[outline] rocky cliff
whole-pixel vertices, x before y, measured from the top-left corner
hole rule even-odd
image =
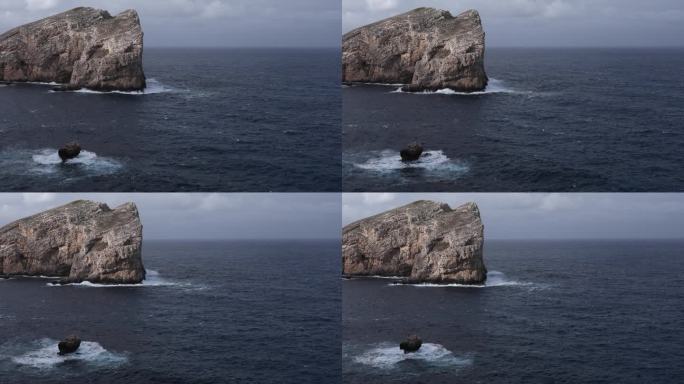
[[[126,284],[139,283],[146,277],[141,257],[142,227],[135,204],[128,203],[112,210],[105,204],[88,201],[76,201],[69,204],[40,213],[36,215],[13,222],[0,229],[0,275],[21,275],[63,277],[65,282],[79,282],[86,281],[109,284]]]
[[[412,91],[448,89],[465,92],[480,91],[486,88],[488,79],[484,69],[485,35],[478,12],[474,10],[467,11],[455,17],[446,11],[429,8],[419,8],[412,11],[352,30],[343,36],[343,82],[384,83],[396,83],[407,84],[405,90]]]
[[[409,282],[480,284],[486,280],[486,270],[483,259],[483,227],[477,205],[471,202],[452,210],[448,205],[429,201],[418,201],[411,204],[382,213],[347,225],[343,230],[343,273],[347,276],[402,276]]]
[[[143,48],[143,34],[138,15],[135,10],[128,10],[112,17],[107,11],[81,7],[18,27],[0,35],[0,81],[19,82],[55,82],[67,85],[70,89],[85,88],[103,91],[138,91],[144,89],[146,85],[142,62]]]

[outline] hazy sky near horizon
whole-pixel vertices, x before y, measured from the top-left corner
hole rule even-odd
[[[341,0],[84,0],[0,0],[0,33],[25,23],[80,6],[87,6],[108,10],[113,15],[131,7],[139,12],[147,46],[169,46],[292,47],[339,46],[341,31]]]
[[[485,228],[485,238],[490,239],[684,239],[684,194],[655,194],[649,193],[627,194],[600,193],[596,194],[574,193],[557,194],[525,193],[425,193],[362,193],[356,194],[348,193],[343,195],[343,224],[346,225],[354,221],[419,200],[431,200],[446,203],[453,207],[472,201],[478,204]]]
[[[339,239],[341,218],[341,200],[339,194],[280,193],[276,194],[202,193],[191,194],[179,193],[162,194],[150,193],[58,193],[0,193],[0,227],[18,219],[80,199],[84,199],[107,203],[112,208],[127,202],[136,202],[143,226],[144,238],[149,239]]]
[[[535,46],[556,47],[579,46],[684,46],[684,0],[653,0],[649,1],[633,0],[343,0],[343,33],[354,28],[419,7],[426,6],[448,10],[455,14],[471,8],[479,10],[482,18],[489,46]]]

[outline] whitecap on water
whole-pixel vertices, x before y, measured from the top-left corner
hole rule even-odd
[[[424,343],[418,351],[414,353],[404,353],[397,344],[383,343],[355,357],[353,360],[357,363],[381,369],[392,369],[397,367],[400,362],[414,360],[423,362],[434,366],[459,368],[473,363],[471,359],[457,356],[440,344]]]
[[[47,283],[48,286],[53,287],[68,287],[101,288],[133,288],[156,287],[179,287],[184,288],[202,290],[207,288],[204,286],[198,286],[188,283],[183,283],[169,280],[162,277],[159,272],[148,269],[145,272],[145,280],[139,284],[99,284],[86,281],[79,283],[63,284]]]
[[[58,178],[59,182],[72,181],[84,177],[113,175],[118,172],[124,167],[122,163],[114,159],[100,156],[93,152],[84,151],[76,158],[63,163],[59,157],[56,149],[40,149],[36,150],[18,149],[8,149],[0,151],[0,177],[26,176]]]
[[[110,94],[133,95],[146,95],[164,93],[171,92],[175,90],[164,85],[160,82],[153,78],[151,78],[146,80],[147,84],[146,88],[142,91],[98,91],[86,89],[82,89],[71,91],[50,91],[50,93],[58,93],[67,92],[87,94]],[[58,85],[56,84],[50,84],[53,85]]]
[[[78,167],[96,175],[106,175],[115,173],[122,167],[121,163],[109,158],[99,157],[96,153],[88,151],[81,151],[78,157],[68,160],[64,164],[58,154],[58,151],[54,149],[42,149],[32,154],[31,157],[35,166],[31,168],[31,172],[38,173],[49,174],[58,172],[64,167],[70,167],[68,166]]]
[[[484,288],[512,286],[531,288],[543,288],[543,285],[509,279],[504,273],[497,271],[489,271],[487,274],[487,279],[484,285],[449,284],[440,284],[424,283],[412,284],[392,283],[389,285],[396,286],[430,287],[441,288],[448,288],[452,287],[461,288]]]
[[[126,363],[128,359],[124,354],[119,354],[111,352],[107,350],[97,342],[89,341],[82,341],[81,345],[75,353],[64,355],[59,355],[57,345],[59,341],[47,338],[37,341],[32,345],[33,349],[28,352],[16,356],[11,359],[15,364],[40,369],[54,369],[67,362],[81,362],[96,367],[108,367],[117,366]]]
[[[380,152],[377,157],[373,157],[362,163],[354,163],[355,166],[362,169],[380,172],[386,172],[409,169],[424,169],[430,171],[443,171],[460,174],[468,172],[469,168],[466,164],[450,159],[440,150],[435,150],[425,151],[418,161],[404,162],[396,151],[388,150]]]
[[[450,89],[442,89],[435,91],[406,92],[400,87],[391,93],[402,93],[420,95],[448,95],[473,96],[491,94],[530,94],[533,92],[520,91],[507,87],[502,80],[490,78],[487,86],[484,91],[468,92],[461,92]]]

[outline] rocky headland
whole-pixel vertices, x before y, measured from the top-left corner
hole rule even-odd
[[[18,27],[0,35],[0,81],[9,82],[55,82],[63,85],[63,89],[77,89],[84,88],[101,91],[142,91],[146,85],[143,69],[143,33],[138,15],[135,10],[127,10],[115,16],[110,15],[107,11],[84,7],[80,7]]]
[[[480,216],[479,209],[475,203],[469,203],[453,209],[446,204],[429,201],[416,201],[416,202],[355,222],[344,227],[342,244],[343,274],[347,276],[371,276],[402,277],[406,283],[467,284],[481,284],[485,282],[487,273],[483,259],[484,228]]]
[[[369,83],[406,84],[404,91],[433,91],[443,89],[450,89],[463,92],[481,91],[485,89],[488,81],[484,66],[485,44],[485,35],[479,14],[475,9],[464,12],[457,16],[453,16],[447,11],[430,8],[419,8],[412,11],[352,30],[343,36],[343,83]]]
[[[136,205],[130,202],[111,210],[106,204],[89,201],[80,200],[14,222],[0,228],[0,275],[9,276],[21,275],[59,277],[63,283],[77,283],[85,281],[104,284],[136,284],[144,281],[145,273],[141,254],[142,234],[142,226]]]

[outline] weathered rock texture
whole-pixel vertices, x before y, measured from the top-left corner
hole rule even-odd
[[[412,11],[352,30],[343,36],[343,82],[384,83],[396,83],[407,84],[406,90],[411,91],[449,89],[466,92],[485,90],[488,80],[484,66],[485,36],[478,11],[472,10],[467,11],[455,17],[446,11],[429,8],[419,8]]]
[[[128,203],[112,210],[105,204],[88,201],[76,201],[69,204],[40,213],[36,215],[13,222],[0,229],[0,275],[21,275],[63,277],[65,282],[79,282],[86,281],[109,284],[139,283],[146,277],[141,255],[142,227],[135,204]]]
[[[103,91],[119,90],[124,91],[138,91],[144,89],[146,85],[142,62],[143,48],[143,34],[137,11],[127,10],[114,17],[106,11],[92,8],[81,7],[18,27],[0,35],[0,81],[21,82],[55,82],[68,85],[71,89],[84,88]]]
[[[398,276],[406,278],[406,282],[417,283],[425,282],[438,283],[481,284],[486,280],[486,270],[483,259],[483,228],[477,204],[469,203],[452,210],[448,205],[429,201],[418,201],[411,204],[382,213],[347,225],[343,230],[343,273],[348,276]]]

